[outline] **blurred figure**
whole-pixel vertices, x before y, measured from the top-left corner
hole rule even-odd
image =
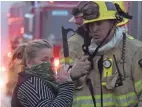
[[[82,48],[83,42],[84,44],[84,38],[83,40],[84,36],[84,35],[88,35],[88,37],[89,37],[88,33],[85,31],[84,26],[80,26],[76,29],[75,34],[72,35],[68,40],[69,52],[70,62],[73,63],[76,59],[81,57],[83,53]],[[60,55],[61,58],[60,63],[64,63],[64,60],[63,49],[61,49],[61,54],[60,52],[61,57]]]
[[[69,53],[70,60],[72,60],[74,62],[76,59],[81,57],[83,53],[82,48],[83,43],[84,45],[84,37],[87,36],[88,36],[90,42],[91,38],[88,33],[86,29],[85,28],[82,23],[83,23],[83,21],[81,17],[82,15],[82,13],[78,12],[75,7],[72,11],[72,15],[74,16],[70,19],[69,18],[69,22],[72,22],[78,25],[79,26],[76,30],[74,34],[68,39]],[[61,56],[63,59],[63,50],[61,50]],[[81,6],[80,5],[79,9],[83,8]]]
[[[22,71],[21,69],[23,69],[22,66],[23,68],[22,61],[22,56],[23,52],[22,51],[25,46],[24,42],[25,43],[28,43],[30,40],[27,39],[22,37],[23,36],[18,36],[14,38],[13,39],[11,42],[12,54],[13,54],[11,58],[10,59],[8,67],[7,76],[6,92],[7,97],[8,96],[12,96],[12,93],[15,86],[17,82],[18,77],[18,73]],[[17,47],[21,46],[19,45],[23,45],[21,47],[17,49]]]
[[[3,92],[1,98],[2,96],[2,100],[1,103],[2,101],[2,106],[7,107],[11,107],[11,103],[10,105],[12,97],[14,88],[15,88],[18,78],[18,73],[22,71],[23,67],[22,62],[22,53],[23,55],[22,51],[25,46],[26,45],[22,45],[21,47],[15,50],[13,55],[10,60],[8,68],[8,71],[6,73],[6,78],[7,78],[6,80],[5,91]]]
[[[22,63],[23,49],[25,48],[25,44],[24,44],[19,47],[21,48],[18,48],[14,51],[10,61],[8,69],[7,78],[8,80],[6,81],[8,81],[6,85],[6,95],[11,96],[12,96],[13,90],[17,82],[18,78],[18,73],[22,71],[24,65]]]
[[[30,39],[23,37],[23,35],[19,36],[14,36],[10,42],[11,46],[11,49],[14,50],[19,46],[24,43],[26,43],[30,41]]]
[[[11,47],[10,51],[12,51],[9,53],[14,55],[11,57],[11,55],[9,56],[5,55],[4,58],[4,62],[2,62],[6,64],[4,65],[8,65],[6,75],[6,80],[5,89],[2,96],[3,96],[2,99],[2,105],[8,107],[10,107],[11,98],[13,93],[13,90],[17,82],[18,78],[18,73],[22,71],[23,70],[21,70],[23,66],[21,62],[22,61],[22,57],[21,57],[22,52],[21,51],[23,47],[24,49],[24,46],[18,49],[15,49],[19,46],[30,41],[29,39],[25,38],[22,36],[16,36],[11,40],[10,45],[10,49]]]
[[[84,42],[84,36],[86,36],[90,37],[88,33],[84,27],[85,26],[81,26],[78,22],[79,27],[76,29],[75,34],[72,35],[68,40],[69,55],[69,61],[70,65],[73,65],[78,58],[80,58],[83,54],[82,46]],[[83,78],[78,79],[81,81],[76,81],[75,84],[76,89],[80,89],[82,86]],[[64,60],[63,49],[61,49],[60,58],[60,63],[63,64],[64,64]],[[71,19],[70,19],[69,22],[73,20]],[[92,38],[89,38],[89,42],[91,39]]]
[[[78,58],[80,58],[81,57],[83,53],[82,48],[82,46],[84,42],[84,36],[86,36],[90,37],[86,30],[85,31],[84,26],[79,26],[76,31],[75,34],[71,36],[68,40],[68,44],[69,48],[70,58],[74,61]],[[91,40],[91,38],[88,39]],[[75,52],[77,53],[74,53]]]

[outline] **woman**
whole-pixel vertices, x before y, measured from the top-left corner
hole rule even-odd
[[[58,77],[56,77],[57,81],[55,81],[54,74],[51,64],[52,62],[52,45],[51,45],[45,40],[35,40],[26,44],[22,51],[20,52],[24,54],[22,55],[21,53],[23,68],[23,72],[20,72],[19,75],[17,84],[13,93],[13,96],[11,106],[14,107],[70,107],[72,103],[73,89],[74,88],[72,80],[69,74],[65,71],[60,71],[60,73],[58,73]],[[19,48],[23,47],[24,46],[20,46]]]

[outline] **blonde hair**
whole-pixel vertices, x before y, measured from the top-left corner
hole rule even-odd
[[[25,61],[28,59],[32,60],[32,59],[36,57],[38,51],[43,48],[52,48],[52,45],[46,40],[35,40],[33,41],[28,43],[24,50],[23,59],[23,64],[25,64]]]
[[[52,48],[52,46],[48,41],[43,39],[41,39],[37,40],[30,41],[27,43],[23,44],[16,48],[14,52],[13,53],[13,54],[9,63],[8,72],[8,81],[6,86],[7,90],[7,94],[8,93],[12,94],[14,88],[17,82],[18,77],[18,73],[24,71],[25,66],[26,66],[25,62],[27,59],[31,59],[30,60],[36,57],[37,52],[41,49],[46,48]],[[20,67],[20,71],[16,71],[19,69],[15,69],[16,66],[14,66],[18,63],[15,63],[15,60],[18,60],[16,59],[20,60]],[[19,66],[19,65],[17,66],[18,68]]]

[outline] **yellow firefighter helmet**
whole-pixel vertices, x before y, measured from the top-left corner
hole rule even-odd
[[[125,11],[124,4],[124,2],[120,1],[121,2],[116,1],[112,2],[108,1],[104,2],[106,1],[91,1],[87,3],[86,4],[83,9],[83,14],[84,24],[86,24],[98,21],[105,20],[113,19],[117,19],[117,11],[115,6],[114,3],[116,3],[121,6],[119,7],[122,8],[123,11]],[[120,26],[127,23],[129,21],[124,19],[123,22],[120,22],[116,25],[119,26]]]

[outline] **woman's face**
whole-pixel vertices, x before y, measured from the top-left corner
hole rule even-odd
[[[36,57],[31,60],[30,60],[26,62],[28,67],[32,67],[34,65],[40,64],[44,62],[51,62],[51,61],[53,58],[53,50],[49,48],[42,48],[44,49],[40,49],[36,54]]]

